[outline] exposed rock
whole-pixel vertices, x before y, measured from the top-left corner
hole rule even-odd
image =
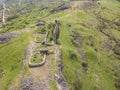
[[[44,26],[45,25],[45,21],[41,21],[37,23],[36,26]]]
[[[108,52],[109,51],[112,49],[112,41],[109,40],[109,39],[105,39],[107,40],[104,40],[104,46]]]
[[[76,30],[73,30],[71,33],[72,39],[71,39],[73,43],[74,44],[78,47],[81,47],[82,45],[82,38]]]
[[[86,73],[88,69],[88,64],[86,62],[82,62],[82,67],[83,73]]]
[[[96,1],[84,1],[83,5],[81,5],[81,8],[84,10],[86,10],[92,7],[97,5]]]
[[[29,29],[25,29],[20,31],[15,31],[8,33],[0,35],[0,43],[2,43],[3,44],[8,42],[11,41],[11,40],[19,35],[21,35],[23,33],[31,31]]]
[[[87,59],[85,54],[83,50],[82,49],[78,49],[77,51],[80,55],[83,61],[86,61]]]
[[[41,79],[36,82],[35,83],[32,77],[25,77],[22,82],[20,87],[19,90],[44,90],[44,88],[47,88],[47,90],[51,90],[52,89],[48,88],[46,83],[45,80],[43,80]]]
[[[0,38],[0,43],[7,43],[8,42],[13,38],[21,34],[20,32],[12,32],[10,33],[1,35]]]
[[[70,3],[66,3],[66,5],[64,2],[63,4],[52,10],[51,13],[55,13],[56,12],[65,10],[70,8],[70,6],[71,8]]]
[[[32,87],[34,83],[33,80],[33,78],[29,77],[25,77],[23,80],[19,90],[33,90]]]
[[[48,50],[47,49],[45,50],[40,50],[40,54],[48,54]]]

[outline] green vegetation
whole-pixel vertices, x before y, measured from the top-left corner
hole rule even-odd
[[[34,54],[31,59],[31,63],[40,63],[42,60],[43,56],[39,54]]]
[[[76,10],[72,10],[72,8],[55,12],[56,13],[51,13],[50,11],[56,7],[52,6],[52,5],[47,8],[48,9],[42,9],[46,6],[42,5],[38,5],[34,6],[35,7],[25,5],[24,8],[31,10],[26,13],[16,17],[15,16],[10,18],[9,19],[7,25],[3,26],[1,31],[0,32],[5,32],[3,33],[14,31],[18,31],[35,24],[39,21],[41,20],[46,21],[46,25],[44,26],[38,26],[35,32],[30,31],[23,34],[15,38],[9,42],[4,44],[0,44],[0,90],[7,90],[14,79],[20,72],[22,64],[22,58],[24,54],[26,48],[31,40],[31,36],[32,36],[36,33],[43,33],[47,31],[50,33],[48,37],[50,42],[53,40],[53,36],[54,20],[59,19],[60,21],[60,32],[59,43],[62,48],[62,56],[64,68],[63,73],[69,85],[71,90],[100,90],[98,89],[107,90],[119,90],[120,88],[120,65],[119,67],[120,61],[120,18],[120,11],[119,13],[120,7],[120,2],[116,1],[112,1],[102,0],[95,3],[98,3],[91,7],[87,8],[87,6],[85,6],[80,1],[81,8],[76,7],[78,8]],[[41,56],[39,55],[34,56],[34,54],[31,60],[32,60],[32,62],[36,63],[40,62]],[[44,36],[36,38],[36,42],[40,42],[44,40]],[[49,84],[53,87],[54,90],[58,90],[56,88],[56,84],[53,82]],[[84,68],[87,68],[85,73],[83,72]],[[82,53],[77,51],[82,50]],[[40,46],[38,47],[44,47],[39,44]],[[50,22],[50,24],[47,23]]]
[[[44,6],[41,5],[37,6],[33,6],[36,8],[31,8],[33,7],[29,5],[25,5],[24,8],[19,8],[21,7],[16,8],[13,12],[11,10],[11,14],[15,16],[11,16],[13,17],[17,17],[16,18],[11,18],[10,20],[11,15],[9,18],[8,16],[8,21],[6,26],[5,24],[0,32],[4,32],[2,33],[18,30],[23,29],[30,26],[31,25],[36,23],[42,18],[47,17],[45,16],[49,15],[49,9],[44,9]],[[22,11],[25,11],[27,12],[21,15],[18,14],[21,14]],[[14,14],[15,12],[16,14]],[[17,16],[15,15],[17,14]],[[25,7],[25,10],[24,9]]]
[[[103,41],[107,38],[107,37],[98,31],[97,28],[92,28],[92,24],[90,27],[89,24],[90,23],[91,23],[95,26],[97,26],[97,23],[95,22],[100,22],[93,16],[92,18],[92,10],[97,10],[95,11],[99,12],[100,8],[95,7],[87,11],[87,13],[80,11],[74,12],[69,15],[69,13],[67,16],[68,11],[64,12],[60,12],[54,15],[50,16],[51,17],[59,17],[61,21],[61,30],[60,37],[59,41],[62,47],[63,55],[64,72],[63,72],[67,80],[70,85],[72,90],[95,90],[99,88],[106,90],[116,90],[113,72],[112,70],[113,64],[111,63],[115,62],[119,62],[118,59],[111,61],[111,58],[108,57],[108,55],[114,52],[108,53],[107,50],[106,52],[102,42]],[[72,31],[73,30],[77,30],[81,36],[82,42],[82,48],[80,49],[83,49],[86,55],[87,59],[88,69],[87,74],[82,73],[82,65],[81,67],[82,62],[82,58],[80,58],[80,54],[78,53],[76,53],[77,48],[71,41],[70,35]],[[114,15],[114,18],[120,15],[118,12],[119,8],[116,7],[116,3],[118,6],[118,2],[112,3],[110,1],[110,4],[114,4],[112,5],[117,9],[116,12],[115,11],[113,7],[111,13],[111,14],[107,12],[110,12],[108,9],[105,9],[105,11],[101,12],[102,13],[107,13],[102,16],[106,19],[114,13],[116,13],[116,15]],[[118,37],[119,33],[119,31],[118,30],[118,35],[114,34],[114,36]],[[108,2],[105,2],[109,5],[106,5],[106,7],[110,7]],[[104,5],[103,2],[99,2],[103,5]],[[98,81],[97,81],[95,76],[97,76]],[[71,58],[74,56],[76,56],[76,58]],[[107,10],[109,11],[106,12],[106,10]],[[111,16],[110,19],[112,19]],[[114,30],[113,33],[115,33]],[[77,78],[79,77],[80,79]],[[92,19],[92,23],[91,21]],[[70,28],[69,26],[70,24]],[[119,4],[120,6],[120,3]]]
[[[28,45],[32,34],[31,33],[33,32],[28,32],[30,33],[25,33],[19,36],[8,43],[4,44],[0,44],[0,68],[4,73],[2,77],[1,79],[0,77],[0,90],[8,90],[9,87],[13,80],[20,72],[22,64],[22,57],[24,56],[25,50]]]

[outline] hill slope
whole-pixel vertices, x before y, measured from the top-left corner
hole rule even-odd
[[[35,36],[40,43],[45,36],[39,33],[49,32],[48,39],[49,44],[54,40],[53,36],[53,32],[55,25],[55,21],[57,18],[60,22],[60,33],[58,40],[58,44],[62,50],[62,61],[64,68],[62,72],[65,77],[65,81],[66,81],[70,90],[120,90],[120,11],[119,13],[120,7],[120,2],[114,0],[114,1],[100,0],[102,1],[78,1],[62,3],[61,2],[57,3],[44,4],[26,5],[21,6],[21,8],[16,8],[14,12],[18,17],[8,19],[8,23],[1,28],[1,35],[7,33],[15,31],[20,32],[24,31],[22,34],[18,35],[8,42],[0,45],[0,80],[1,78],[0,86],[0,90],[8,90],[10,87],[12,90],[17,89],[24,84],[25,77],[27,76],[28,81],[32,79],[29,78],[33,77],[33,81],[37,82],[33,84],[39,85],[40,84],[43,89],[46,90],[45,86],[37,81],[42,79],[50,90],[57,90],[59,86],[54,79],[55,75],[60,70],[57,70],[59,64],[54,57],[54,53],[47,56],[46,63],[45,65],[37,68],[32,68],[28,66],[30,55],[26,60],[27,64],[24,63],[22,58],[24,56],[27,46],[35,41]],[[43,46],[39,43],[32,45],[37,47],[37,50],[44,48],[57,51],[57,45],[49,46]],[[35,24],[40,21],[45,22],[45,26],[36,26]],[[36,59],[35,63],[38,62],[41,57],[38,57],[38,61]],[[48,78],[47,75],[50,75],[51,78]],[[25,13],[19,14],[24,11],[26,11]],[[38,89],[41,87],[34,86]],[[39,71],[43,73],[36,73]],[[45,80],[46,78],[51,80]],[[20,12],[15,12],[18,10]],[[36,56],[33,56],[33,60],[34,58]],[[25,64],[23,69],[23,64]],[[29,83],[28,86],[29,88]]]

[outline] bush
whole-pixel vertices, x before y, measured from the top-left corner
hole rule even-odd
[[[120,88],[120,77],[116,77],[115,82],[115,86],[118,88]]]
[[[5,73],[3,69],[0,68],[0,79],[1,79],[4,73]]]
[[[81,80],[78,78],[77,77],[73,83],[73,84],[72,88],[73,86],[72,90],[81,90],[82,86],[81,84]]]
[[[116,44],[113,49],[114,53],[118,55],[120,55],[120,43],[116,43]]]
[[[75,52],[71,51],[69,51],[69,58],[74,59],[72,60],[77,60],[77,54],[76,56]]]

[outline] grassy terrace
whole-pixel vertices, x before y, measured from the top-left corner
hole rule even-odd
[[[0,70],[4,71],[5,73],[6,74],[2,76],[2,80],[0,76],[0,90],[8,90],[9,86],[13,80],[16,76],[17,75],[19,74],[21,69],[22,63],[22,58],[25,52],[26,47],[27,47],[30,42],[29,43],[30,39],[30,38],[32,34],[31,32],[27,32],[29,33],[25,33],[21,35],[16,38],[15,38],[11,41],[5,44],[0,44]]]

